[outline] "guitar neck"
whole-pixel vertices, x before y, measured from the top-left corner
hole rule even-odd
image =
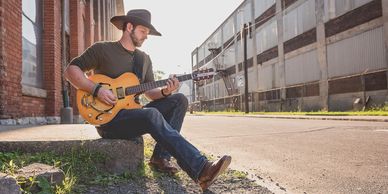
[[[156,81],[152,82],[149,82],[138,85],[125,88],[125,94],[127,95],[131,95],[145,92],[146,91],[156,88],[166,86],[168,79],[165,79]],[[177,78],[180,82],[192,79],[192,74],[187,74],[183,75],[177,76]]]

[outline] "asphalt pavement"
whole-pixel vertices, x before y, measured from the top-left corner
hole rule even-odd
[[[277,193],[388,193],[388,122],[387,117],[343,116],[307,116],[251,115],[247,116],[241,115],[189,115],[185,119],[182,133],[185,137],[202,151],[216,157],[225,154],[230,154],[233,158],[231,168],[246,171],[262,185]],[[75,124],[70,125],[16,126],[0,126],[0,141],[45,141],[86,140],[99,138],[94,126]]]
[[[213,153],[216,157],[227,153],[233,157],[231,168],[245,171],[254,176],[264,186],[277,193],[334,193],[360,193],[364,194],[375,193],[388,193],[388,122],[383,122],[384,118],[377,123],[376,118],[367,121],[352,121],[349,117],[335,120],[318,119],[319,117],[312,119],[294,119],[233,116],[216,116],[190,116],[186,118],[182,132],[185,137],[202,151],[206,153]]]

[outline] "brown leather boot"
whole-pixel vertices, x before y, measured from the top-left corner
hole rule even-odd
[[[225,155],[222,158],[215,162],[207,162],[204,167],[198,179],[198,181],[202,189],[202,191],[205,191],[209,186],[213,184],[218,176],[225,171],[230,164],[231,162],[231,156]]]
[[[161,172],[167,173],[173,175],[177,173],[178,171],[179,170],[175,167],[173,165],[169,160],[162,158],[155,157],[151,157],[149,164],[152,167]]]

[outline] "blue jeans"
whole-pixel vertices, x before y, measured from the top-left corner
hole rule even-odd
[[[171,155],[175,157],[179,166],[194,180],[197,181],[200,173],[207,160],[205,156],[201,155],[198,149],[196,148],[180,135],[180,132],[188,104],[187,99],[183,94],[178,93],[152,102],[146,105],[143,109],[121,110],[114,119],[110,122],[97,128],[98,131],[102,138],[117,139],[130,139],[148,133],[155,139],[157,143],[154,150],[153,156],[170,159]]]

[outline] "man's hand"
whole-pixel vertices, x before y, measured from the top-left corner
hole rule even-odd
[[[112,105],[112,106],[116,104],[117,102],[116,98],[113,93],[109,90],[105,89],[101,87],[98,91],[98,92],[97,96],[100,101],[108,105]]]
[[[163,89],[163,93],[166,95],[172,94],[171,93],[179,88],[179,81],[176,77],[175,75],[171,75],[166,84],[166,88]]]

